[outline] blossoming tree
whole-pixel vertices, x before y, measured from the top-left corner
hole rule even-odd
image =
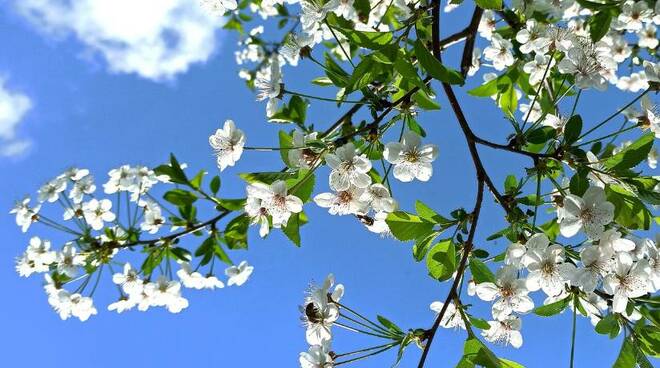
[[[316,205],[328,209],[329,214],[355,218],[369,231],[410,243],[414,261],[424,262],[430,277],[450,286],[447,294],[429,306],[438,316],[426,326],[404,329],[384,317],[371,318],[344,304],[344,288],[330,275],[321,286],[312,286],[300,309],[310,350],[299,355],[302,368],[342,366],[394,349],[392,363],[397,364],[411,344],[422,350],[418,366],[423,368],[439,327],[465,330],[465,350],[457,367],[522,367],[517,363],[494,355],[486,342],[522,347],[521,316],[529,313],[546,319],[565,311],[572,314],[573,326],[570,367],[574,364],[575,322],[578,317],[589,317],[596,333],[625,337],[614,367],[652,367],[650,359],[660,355],[660,238],[647,238],[659,219],[653,214],[660,201],[659,179],[649,174],[658,162],[653,140],[660,137],[660,120],[653,100],[659,88],[656,26],[660,23],[660,1],[566,0],[516,1],[486,0],[441,2],[437,0],[203,0],[201,4],[242,38],[235,58],[242,68],[239,74],[260,101],[266,101],[265,120],[283,125],[273,147],[248,147],[245,133],[230,119],[208,138],[220,173],[207,179],[206,171],[191,171],[172,155],[168,163],[154,168],[124,165],[112,171],[100,189],[88,170],[73,168],[39,188],[37,198],[20,200],[11,212],[24,233],[35,224],[66,233],[71,241],[54,246],[43,233],[33,237],[15,267],[21,276],[43,274],[48,301],[63,320],[74,316],[83,322],[98,312],[91,297],[99,284],[115,284],[120,297],[106,308],[118,312],[162,307],[175,314],[189,306],[183,289],[212,289],[243,285],[254,270],[246,261],[234,264],[229,255],[248,247],[249,228],[255,225],[261,238],[280,230],[296,245],[301,244],[300,227],[310,221],[304,207]],[[465,139],[474,168],[476,191],[465,206],[444,213],[417,200],[414,212],[401,211],[390,186],[431,179],[440,148],[428,140],[418,118],[440,109],[435,93],[443,93]],[[512,129],[506,143],[476,135],[455,91],[478,74],[484,80],[466,92],[479,104],[495,104]],[[283,165],[268,172],[250,172],[239,175],[246,183],[246,198],[225,198],[219,194],[222,171],[237,163],[245,150],[280,152]],[[606,93],[615,89],[629,92],[630,98],[598,121],[582,120],[580,95]],[[490,148],[529,159],[522,176],[509,175],[503,184],[494,181],[481,157]],[[333,92],[333,98],[297,93],[282,75],[302,63],[314,64],[323,75],[311,81],[317,88]],[[475,242],[485,200],[497,203],[508,225],[482,243]],[[333,351],[331,343],[337,327],[383,341],[373,346],[348,352]],[[451,35],[442,29],[443,21],[458,6],[474,9],[463,29]],[[323,128],[315,127],[306,116],[310,103],[336,105],[338,119],[314,118]],[[469,307],[480,300],[492,304],[491,314],[478,316]],[[445,53],[459,52],[459,65],[443,62]],[[199,219],[198,207],[211,207],[216,215]],[[328,180],[330,192],[318,193],[313,185]],[[508,246],[500,250],[488,241],[506,237]],[[220,263],[227,264],[224,282],[215,274]],[[47,210],[49,204],[62,205],[57,212]],[[327,166],[328,177],[318,175],[322,166]]]

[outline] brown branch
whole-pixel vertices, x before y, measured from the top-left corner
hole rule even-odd
[[[423,368],[434,337],[440,324],[446,313],[449,303],[459,294],[458,289],[461,280],[466,268],[468,258],[472,249],[478,220],[482,206],[483,199],[484,183],[484,179],[478,176],[478,181],[477,196],[475,202],[475,206],[471,215],[472,221],[467,240],[464,245],[463,254],[456,272],[456,276],[440,312],[436,318],[433,325],[426,335],[427,340],[417,368]]]
[[[464,78],[466,77],[469,70],[472,66],[472,58],[474,50],[474,45],[476,37],[476,32],[469,32],[466,38],[466,41],[461,61],[461,72]],[[470,23],[466,29],[470,30],[477,29],[479,25],[481,18],[483,14],[483,9],[477,6],[474,12]]]

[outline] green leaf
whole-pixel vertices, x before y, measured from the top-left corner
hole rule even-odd
[[[226,227],[224,233],[224,238],[228,245],[229,249],[247,249],[248,245],[247,240],[247,233],[250,222],[250,220],[247,214],[243,214],[236,217],[229,222]]]
[[[642,326],[635,329],[640,343],[639,346],[642,351],[646,354],[657,358],[660,357],[660,328],[653,326]]]
[[[572,296],[570,296],[561,300],[545,305],[538,307],[534,309],[534,313],[540,316],[546,317],[551,316],[558,314],[564,310],[568,305]]]
[[[216,195],[220,189],[221,183],[220,177],[216,175],[217,176],[214,176],[209,185],[209,187],[213,195]]]
[[[362,59],[356,67],[347,84],[345,95],[357,90],[359,90],[367,86],[374,81],[375,81],[381,70],[381,63],[377,62],[374,58],[367,56]]]
[[[619,323],[615,314],[609,314],[603,318],[597,323],[595,327],[595,331],[600,334],[608,335],[612,338],[616,337],[620,330]]]
[[[643,161],[646,160],[654,142],[654,133],[650,132],[641,137],[636,141],[613,156],[604,161],[603,164],[609,171],[618,172],[624,170],[633,168]]]
[[[306,223],[306,216],[302,213],[293,213],[284,228],[282,228],[283,233],[298,247],[301,245],[300,231],[300,227]]]
[[[588,169],[581,169],[571,178],[569,188],[571,193],[578,196],[582,196],[586,191],[589,187],[589,182],[587,177]]]
[[[195,189],[197,189],[197,190],[201,188],[203,178],[207,171],[201,170],[197,175],[190,180],[190,186]]]
[[[388,330],[398,335],[403,334],[403,332],[398,326],[388,319],[380,315],[377,315],[377,320]]]
[[[289,160],[289,156],[290,148],[294,147],[293,138],[289,134],[284,131],[280,130],[278,134],[279,136],[279,141],[280,155],[282,160],[287,167],[293,167]]]
[[[274,122],[290,122],[300,124],[304,124],[306,119],[306,112],[308,104],[306,100],[299,96],[293,95],[290,99],[288,104],[284,105],[281,109],[269,117],[269,121]]]
[[[427,235],[417,238],[412,250],[415,261],[419,262],[423,260],[428,252],[429,249],[434,240],[439,236],[440,232],[433,232]]]
[[[386,46],[392,42],[392,32],[369,32],[340,28],[337,29],[345,35],[352,45],[374,50],[378,50]]]
[[[440,215],[434,210],[422,202],[417,200],[415,204],[415,209],[418,215],[423,219],[430,222],[438,224],[446,224],[454,222]]]
[[[488,9],[501,10],[503,5],[503,1],[501,0],[475,0],[475,3],[480,7],[484,9]]]
[[[600,11],[588,18],[589,31],[592,41],[595,42],[599,41],[609,31],[612,18],[612,14],[608,11]]]
[[[406,80],[416,86],[422,90],[427,90],[427,87],[419,76],[416,69],[413,65],[409,58],[406,55],[402,54],[394,61],[394,66],[395,70],[401,74]]]
[[[495,277],[491,270],[482,262],[479,259],[471,258],[469,263],[469,267],[473,277],[474,281],[478,284],[484,282],[490,282],[495,283]]]
[[[622,187],[617,185],[611,185],[606,188],[607,200],[615,206],[615,222],[630,229],[640,229],[649,230],[652,217],[651,212],[647,209],[643,202],[634,195]]]
[[[456,269],[456,254],[455,247],[451,239],[446,239],[435,245],[429,252],[426,259],[427,268],[431,277],[440,281],[444,281],[450,278]]]
[[[498,85],[498,79],[493,79],[480,86],[466,92],[470,95],[478,97],[489,97],[495,95],[499,92]]]
[[[623,342],[619,355],[614,363],[613,368],[635,368],[637,363],[636,355],[634,347],[631,338],[625,338]]]
[[[415,103],[421,108],[425,110],[437,110],[441,109],[441,105],[436,102],[424,91],[420,90],[415,93],[412,98]]]
[[[190,185],[187,178],[176,158],[172,153],[170,156],[170,165],[162,165],[155,168],[154,171],[157,175],[163,175],[167,176],[172,183]]]
[[[332,80],[327,77],[319,77],[315,78],[310,82],[316,85],[323,86],[329,86],[333,85],[333,84]]]
[[[513,84],[509,84],[509,86],[500,96],[498,101],[500,107],[507,115],[512,117],[515,113],[517,109],[518,105],[518,96],[515,89]]]
[[[241,198],[237,199],[219,199],[218,202],[224,209],[231,211],[238,211],[243,209],[246,203],[246,199],[244,198]]]
[[[457,71],[447,68],[441,63],[427,50],[422,41],[418,39],[415,41],[414,48],[415,53],[422,67],[426,70],[429,75],[438,80],[445,83],[462,85],[464,82],[463,76]]]
[[[580,115],[573,115],[568,121],[565,126],[564,133],[564,142],[566,145],[570,145],[576,142],[581,133],[583,124]]]
[[[163,197],[165,200],[177,206],[181,206],[190,205],[195,202],[198,198],[192,193],[188,191],[180,189],[174,189],[165,193]]]
[[[469,316],[469,320],[472,326],[479,329],[484,330],[486,330],[490,329],[490,324],[485,320],[480,318],[472,317],[474,316]]]
[[[348,85],[349,78],[349,74],[344,71],[332,58],[327,52],[325,56],[326,73],[327,77],[331,80],[334,85],[342,88]]]
[[[396,211],[388,215],[386,222],[395,237],[396,238],[401,241],[406,241],[415,239],[423,234],[429,233],[433,229],[433,224],[415,215],[401,211]]]

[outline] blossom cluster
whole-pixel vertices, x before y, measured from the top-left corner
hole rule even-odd
[[[129,262],[118,261],[117,257],[121,251],[141,244],[137,233],[157,234],[167,224],[174,231],[181,225],[168,222],[158,201],[150,192],[157,183],[168,183],[170,178],[164,175],[157,175],[154,171],[143,166],[124,165],[110,171],[108,181],[102,185],[104,194],[117,196],[115,203],[110,199],[97,197],[95,181],[87,169],[70,169],[43,185],[38,191],[38,205],[30,207],[30,197],[17,202],[11,213],[15,215],[17,225],[25,232],[36,222],[76,238],[67,242],[57,251],[51,241],[35,236],[30,239],[27,249],[16,261],[16,270],[20,276],[28,277],[34,274],[44,274],[46,292],[49,303],[63,320],[72,316],[84,321],[97,312],[92,299],[96,286],[90,291],[88,297],[83,294],[95,273],[99,282],[102,268],[108,267],[112,272],[114,266],[124,270],[112,275],[112,282],[119,287],[120,295],[119,300],[108,305],[108,310],[122,312],[136,307],[141,311],[145,311],[150,307],[163,307],[175,314],[188,306],[188,301],[181,295],[181,287],[200,289],[223,288],[224,284],[210,271],[204,276],[186,260],[176,259],[181,268],[176,272],[178,280],[174,279],[169,267],[156,278],[152,272],[133,268]],[[226,268],[227,284],[239,286],[246,282],[254,268],[244,261]],[[47,217],[42,208],[45,203],[60,203],[62,209],[61,220]],[[165,253],[166,242],[158,240],[144,243],[155,247],[157,253]],[[128,212],[125,221],[112,208],[125,205]],[[73,292],[64,287],[79,281],[79,285]],[[126,199],[122,201],[123,192]]]

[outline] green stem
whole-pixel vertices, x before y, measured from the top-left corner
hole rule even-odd
[[[573,305],[572,331],[571,344],[570,358],[570,362],[569,367],[572,368],[574,367],[574,354],[575,350],[576,328],[576,319],[577,315],[576,310],[577,298],[574,298]]]
[[[392,339],[392,337],[385,335],[378,334],[363,330],[337,322],[334,323],[334,324],[345,329],[353,332],[360,333],[376,337],[387,339]]]
[[[364,359],[365,359],[371,356],[379,354],[386,351],[399,344],[395,344],[390,346],[389,346],[371,353],[358,357],[341,362],[338,362],[333,365],[337,366],[346,364]]]
[[[357,350],[351,352],[339,354],[336,354],[335,357],[336,358],[353,355],[357,354],[374,350],[381,349],[387,347],[389,347],[400,344],[397,342],[392,342],[394,343],[390,343],[376,346],[368,348]]]
[[[636,124],[623,129],[621,129],[616,132],[607,135],[596,139],[593,139],[589,141],[579,144],[578,147],[579,147],[600,141],[611,137],[615,137],[624,132],[629,131],[636,128],[637,126]]]
[[[594,131],[598,129],[615,117],[623,111],[635,103],[650,91],[648,89],[634,99],[623,107],[618,110],[614,113],[609,116],[604,120],[586,132],[581,135],[578,139],[580,139],[584,137]]]
[[[337,36],[334,30],[327,20],[324,21],[328,27],[336,41],[342,51],[349,62],[353,67],[354,68],[356,67],[352,60],[350,56],[345,49]]]
[[[320,97],[306,94],[285,90],[284,93],[312,99],[331,102],[341,103],[360,104],[367,105],[370,103],[363,101],[343,100],[339,100],[330,98]]]

